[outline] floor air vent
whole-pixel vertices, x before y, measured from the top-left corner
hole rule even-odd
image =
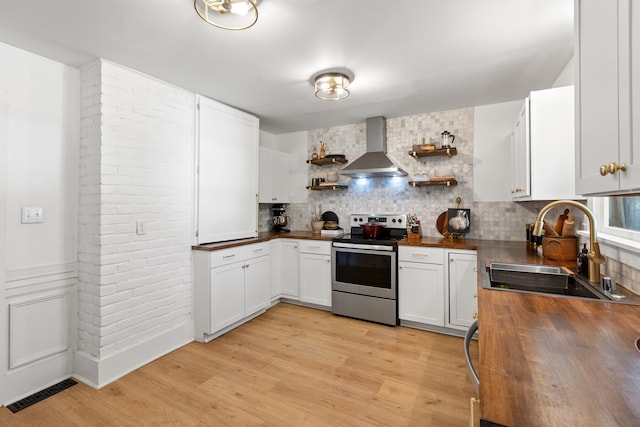
[[[13,413],[17,412],[43,400],[78,383],[70,378],[69,378],[31,395],[6,407]]]

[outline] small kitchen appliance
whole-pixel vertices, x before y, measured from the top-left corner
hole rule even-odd
[[[332,244],[332,313],[394,326],[398,324],[397,294],[398,295],[397,285],[398,265],[397,261],[398,241],[407,238],[407,215],[397,214],[352,214],[350,218],[350,234],[334,238]],[[378,225],[378,232],[374,237],[370,234],[365,235],[365,223]]]
[[[272,231],[279,232],[289,232],[289,230],[285,228],[288,224],[288,218],[285,214],[286,209],[284,204],[273,204],[271,209],[272,211],[272,217],[271,221],[272,227]]]

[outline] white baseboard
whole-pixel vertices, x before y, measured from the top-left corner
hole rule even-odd
[[[162,334],[151,338],[134,346],[130,347],[103,359],[99,360],[85,353],[77,351],[74,356],[74,372],[73,377],[94,388],[98,389],[116,380],[154,360],[167,354],[176,349],[193,341],[193,323],[186,322]]]

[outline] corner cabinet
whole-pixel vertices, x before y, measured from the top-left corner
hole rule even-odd
[[[196,96],[197,117],[196,122],[196,209],[197,215],[196,224],[198,244],[238,239],[257,236],[258,212],[258,164],[259,120],[255,117],[204,97]]]
[[[575,0],[575,55],[578,72],[576,82],[577,93],[576,100],[576,192],[583,195],[609,195],[630,193],[640,191],[640,42],[640,3],[630,0],[589,1]]]
[[[532,92],[526,99],[516,121],[511,138],[512,148],[512,183],[511,196],[514,201],[576,199],[574,165],[575,140],[574,121],[574,86],[568,86]]]
[[[194,290],[193,294],[194,318],[194,336],[197,341],[206,342],[249,320],[262,312],[269,306],[271,299],[271,269],[270,246],[268,242],[215,251],[194,251]]]

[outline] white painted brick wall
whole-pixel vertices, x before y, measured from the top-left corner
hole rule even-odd
[[[139,73],[106,61],[96,61],[82,69],[82,138],[80,224],[80,235],[79,349],[99,360],[137,344],[191,319],[191,288],[192,178],[194,117],[193,94]],[[136,220],[146,224],[146,235],[136,235]]]

